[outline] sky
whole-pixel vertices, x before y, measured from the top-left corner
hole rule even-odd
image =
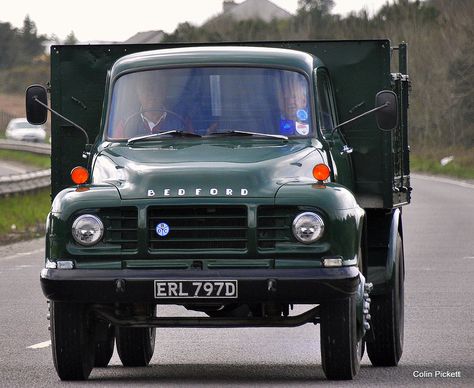
[[[63,40],[72,30],[79,42],[96,41],[124,41],[138,32],[153,30],[162,30],[169,33],[174,31],[178,24],[187,21],[198,26],[211,17],[221,13],[223,0],[79,0],[75,1],[61,0],[40,1],[36,0],[19,0],[9,1],[7,7],[3,1],[0,13],[0,22],[7,22],[20,29],[27,14],[35,22],[39,34],[54,35]],[[343,15],[353,11],[358,11],[365,8],[371,15],[389,0],[335,0],[336,5],[332,12]],[[297,8],[298,0],[271,0],[276,4],[289,12],[295,14]],[[240,3],[244,0],[234,0]]]

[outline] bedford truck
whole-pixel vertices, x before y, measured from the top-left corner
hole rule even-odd
[[[328,379],[353,379],[358,372],[364,348],[374,366],[397,366],[403,351],[404,299],[404,261],[402,207],[410,203],[410,184],[407,111],[409,85],[406,44],[392,47],[388,40],[357,41],[293,41],[210,44],[182,44],[53,46],[51,50],[51,79],[47,86],[33,85],[26,92],[27,116],[31,124],[42,124],[52,111],[52,143],[51,210],[47,218],[45,264],[40,276],[43,293],[48,300],[53,362],[61,380],[86,380],[94,367],[107,367],[115,347],[124,367],[148,366],[161,336],[155,337],[156,328],[294,327],[305,324],[319,324],[322,368]],[[191,315],[162,316],[163,305],[176,305],[195,312]]]

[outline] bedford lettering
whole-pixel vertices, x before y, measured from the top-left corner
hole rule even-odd
[[[230,188],[221,189],[213,187],[214,188],[206,189],[199,188],[188,190],[181,188],[174,189],[168,188],[161,190],[157,190],[151,189],[147,190],[147,197],[162,197],[185,196],[201,196],[205,195],[214,196],[234,196],[234,193],[240,193],[240,196],[248,196],[249,192],[247,188],[241,188],[240,191]]]

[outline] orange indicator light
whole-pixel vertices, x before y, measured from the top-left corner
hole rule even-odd
[[[319,164],[313,167],[313,177],[319,181],[324,181],[329,178],[330,174],[330,170],[328,166],[324,164]]]
[[[74,183],[79,185],[84,183],[88,181],[89,175],[88,171],[86,168],[80,166],[74,167],[71,172],[71,178]]]

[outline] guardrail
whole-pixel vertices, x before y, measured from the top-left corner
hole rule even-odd
[[[38,154],[49,155],[51,154],[51,145],[44,143],[35,143],[19,141],[9,140],[0,139],[0,149],[16,150],[21,151],[29,152]]]
[[[0,197],[10,195],[23,193],[43,188],[49,187],[51,183],[51,173],[50,169],[37,171],[0,176]],[[51,155],[51,148],[49,144],[43,144],[4,140],[0,140],[0,149],[16,150],[20,151],[46,155]]]

